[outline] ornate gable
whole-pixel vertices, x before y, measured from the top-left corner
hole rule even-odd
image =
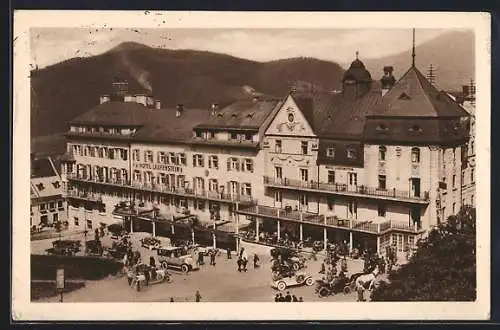
[[[311,126],[301,110],[290,95],[289,95],[272,121],[265,134],[270,135],[302,136],[307,136],[316,137]]]

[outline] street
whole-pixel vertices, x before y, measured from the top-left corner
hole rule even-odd
[[[269,247],[253,244],[243,243],[249,257],[248,272],[237,272],[236,258],[233,253],[232,259],[228,259],[224,250],[216,259],[216,266],[209,265],[209,258],[205,256],[205,265],[201,266],[199,270],[186,274],[170,270],[173,275],[173,283],[160,283],[145,287],[139,292],[128,285],[126,277],[113,276],[97,281],[87,281],[84,288],[65,294],[64,302],[133,302],[137,301],[158,302],[168,302],[172,297],[175,302],[194,301],[196,291],[199,290],[202,302],[267,302],[274,301],[274,295],[280,291],[272,288],[271,269]],[[356,293],[347,295],[343,293],[325,298],[320,298],[314,293],[315,285],[309,287],[305,286],[291,287],[283,292],[284,295],[288,291],[297,298],[302,297],[305,302],[316,301],[356,301]],[[142,248],[138,242],[140,238],[149,234],[135,233],[132,237],[134,249],[139,248],[143,261],[147,263],[151,255],[155,256],[156,252]],[[306,271],[311,273],[315,280],[322,276],[318,273],[321,267],[321,255],[317,261],[308,260]],[[43,253],[44,249],[50,247],[52,240],[32,241],[32,253]],[[349,274],[361,271],[363,265],[361,260],[348,260]],[[254,252],[258,254],[261,266],[254,270],[252,261]],[[55,297],[37,301],[40,302],[57,302],[59,298]],[[65,239],[80,239],[78,235],[65,237]],[[108,244],[109,237],[104,237],[103,241],[104,245]]]

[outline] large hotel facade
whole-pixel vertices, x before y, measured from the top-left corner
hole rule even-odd
[[[62,176],[68,200],[68,219],[72,225],[88,229],[122,220],[129,230],[146,230],[158,236],[163,231],[174,231],[174,222],[196,215],[201,223],[238,236],[241,227],[250,224],[257,240],[267,231],[303,240],[309,237],[321,240],[346,241],[350,247],[367,247],[384,254],[386,246],[395,244],[400,254],[429,229],[456,213],[463,204],[474,203],[473,198],[462,198],[463,187],[473,191],[474,187],[463,182],[470,154],[470,114],[446,93],[436,89],[413,64],[397,82],[392,73],[392,67],[384,67],[381,80],[375,80],[357,57],[343,76],[341,93],[292,91],[284,98],[256,98],[220,108],[215,104],[203,109],[188,109],[180,105],[173,109],[165,109],[147,93],[129,93],[126,82],[116,82],[112,93],[102,96],[100,104],[71,122],[67,137],[67,151],[62,160]]]

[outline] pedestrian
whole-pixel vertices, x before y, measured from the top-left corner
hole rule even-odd
[[[202,297],[201,296],[201,295],[197,289],[195,296],[195,300],[196,302],[200,302]]]
[[[204,265],[204,257],[203,253],[202,253],[198,251],[197,253],[198,255],[198,264],[201,265],[199,266]]]
[[[279,297],[279,302],[285,302],[285,298],[280,292]]]
[[[247,254],[244,248],[242,248],[240,254],[241,261],[242,265],[242,271],[246,272],[247,270],[248,255]]]
[[[210,265],[211,265],[215,266],[216,264],[215,260],[216,258],[216,253],[215,251],[211,251],[210,254]]]
[[[303,297],[299,297],[299,302],[303,302]]]
[[[174,302],[174,300],[172,296],[170,299],[170,302]]]
[[[156,264],[155,259],[153,256],[150,256],[150,267],[156,268]]]
[[[230,248],[228,248],[226,249],[227,255],[227,259],[231,259],[231,252]]]
[[[253,264],[254,268],[258,268],[259,266],[258,261],[259,263],[259,258],[257,254],[255,253],[254,252]]]
[[[275,303],[276,302],[279,302],[280,297],[279,294],[276,294],[274,298]]]
[[[298,302],[298,300],[296,296],[294,295],[292,295],[292,302]]]
[[[287,291],[287,293],[285,297],[285,302],[291,302],[292,300],[292,298],[289,291]]]
[[[341,262],[341,271],[347,273],[348,268],[347,267],[347,262],[345,254]]]

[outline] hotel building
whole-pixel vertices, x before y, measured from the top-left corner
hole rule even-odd
[[[125,83],[116,83],[114,94],[101,97],[101,104],[71,122],[62,173],[69,202],[69,221],[76,226],[100,226],[117,220],[124,221],[130,230],[146,230],[159,235],[164,231],[174,231],[165,221],[171,224],[188,216],[197,215],[200,222],[236,234],[243,223],[250,223],[258,239],[262,231],[286,232],[290,237],[349,242],[350,247],[367,247],[384,254],[386,246],[395,244],[401,254],[429,229],[458,211],[462,203],[462,165],[465,161],[463,149],[469,138],[469,114],[445,93],[437,90],[413,64],[398,81],[392,74],[392,67],[385,67],[380,81],[374,81],[362,62],[357,57],[343,76],[343,90],[337,93],[293,91],[283,99],[263,98],[237,102],[221,109],[215,104],[204,109],[186,109],[180,104],[174,109],[165,109],[148,94],[128,94]]]

